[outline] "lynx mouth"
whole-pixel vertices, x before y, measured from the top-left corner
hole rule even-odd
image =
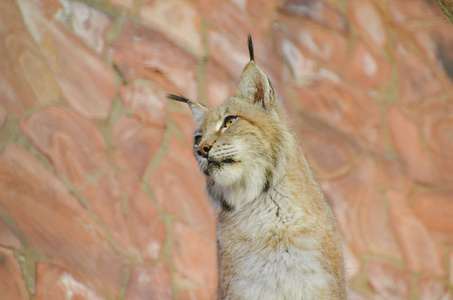
[[[225,165],[229,165],[238,163],[239,161],[236,160],[231,158],[227,158],[225,159],[220,160],[208,159],[208,162],[207,167],[204,171],[205,176],[206,175],[210,175],[214,170],[220,169]]]

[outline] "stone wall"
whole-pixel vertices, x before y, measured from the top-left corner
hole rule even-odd
[[[421,0],[209,0],[78,0],[1,0],[0,5],[0,299],[214,299],[216,282],[215,224],[210,205],[204,195],[204,185],[191,152],[192,118],[186,106],[165,100],[166,92],[178,93],[214,106],[235,92],[241,70],[248,60],[246,38],[249,33],[254,37],[256,62],[267,72],[288,109],[294,127],[341,227],[352,294],[358,299],[453,299],[453,28],[433,2]]]

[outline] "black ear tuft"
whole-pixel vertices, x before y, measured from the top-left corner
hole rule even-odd
[[[173,94],[168,94],[167,97],[168,98],[172,100],[180,101],[181,102],[188,103],[190,100],[182,96],[177,95]]]
[[[248,37],[248,46],[250,58],[250,61],[254,61],[254,53],[252,39],[250,34]]]

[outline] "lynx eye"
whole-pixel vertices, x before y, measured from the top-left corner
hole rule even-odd
[[[202,137],[201,135],[198,135],[194,136],[194,142],[195,146],[198,146],[201,141]]]
[[[229,127],[237,120],[237,116],[229,116],[225,118],[224,123],[224,128],[228,128]]]

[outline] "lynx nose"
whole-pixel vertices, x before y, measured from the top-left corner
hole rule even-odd
[[[197,154],[205,158],[207,158],[210,148],[211,150],[211,145],[205,143],[201,145],[197,148]]]

